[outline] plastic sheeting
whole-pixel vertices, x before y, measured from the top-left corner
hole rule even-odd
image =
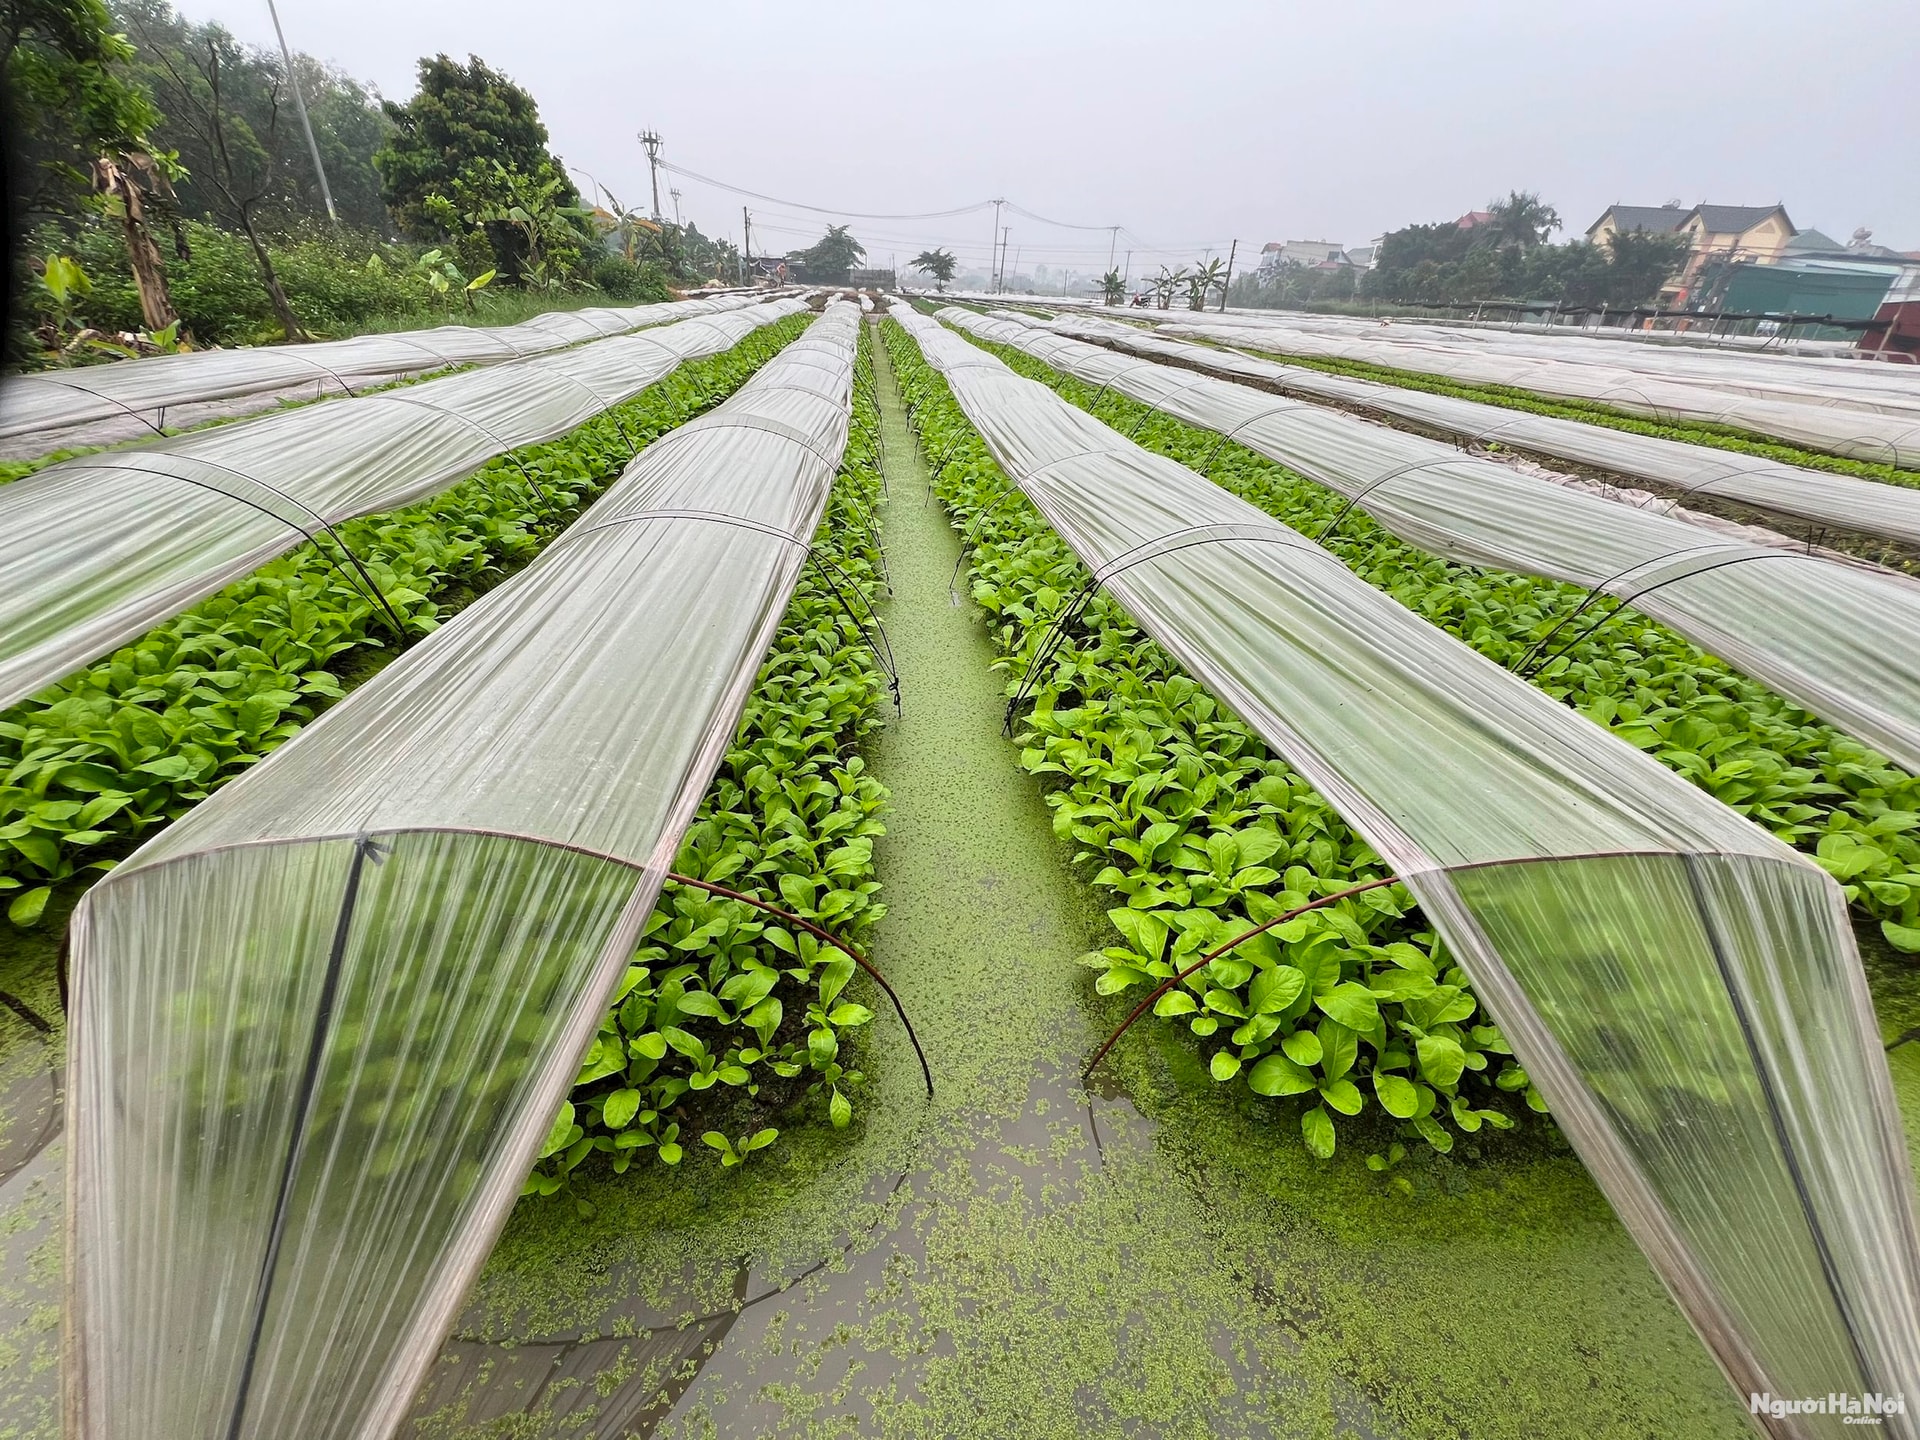
[[[1853,361],[1705,354],[1653,348],[1625,352],[1604,342],[1483,330],[1447,331],[1441,327],[1274,315],[1272,319],[1169,312],[1156,320],[1169,334],[1215,340],[1283,354],[1362,361],[1473,383],[1518,387],[1538,394],[1602,403],[1616,409],[1657,419],[1702,421],[1735,426],[1805,447],[1881,463],[1920,465],[1920,385],[1900,368]]]
[[[414,331],[367,335],[316,344],[216,349],[119,361],[104,365],[0,378],[0,439],[133,415],[158,429],[166,409],[314,383],[321,388],[350,393],[355,385],[454,366],[486,365],[543,354],[581,342],[623,334],[646,326],[736,309],[755,302],[755,295],[728,295],[633,307],[555,311],[505,327],[444,326]]]
[[[757,328],[806,309],[791,298],[602,341],[565,352],[161,441],[144,448],[78,457],[0,488],[0,532],[8,540],[0,559],[0,709],[32,694],[342,520],[407,504],[439,491],[503,452],[558,435],[659,381],[687,360],[724,352]]]
[[[1147,452],[924,317],[898,312],[1011,479],[1130,615],[1330,800],[1414,891],[1610,1199],[1738,1390],[1787,1396],[1920,1391],[1920,1266],[1906,1149],[1842,894],[1826,873],[1639,752],[1403,609],[1300,534],[1178,464]],[[1762,1420],[1775,1435],[1843,1435],[1840,1416]],[[1916,1433],[1907,1415],[1887,1418],[1892,1434]]]
[[[380,1440],[399,1420],[533,1163],[739,717],[810,548],[848,433],[859,310],[838,304],[719,409],[655,441],[605,495],[527,569],[474,604],[96,885],[77,912],[71,1057],[69,1433],[83,1437]]]
[[[1391,429],[1307,402],[1289,402],[1219,379],[1132,358],[1025,323],[948,306],[941,316],[971,332],[1015,346],[1084,380],[1107,386],[1185,422],[1213,429],[1347,496],[1392,533],[1421,548],[1465,563],[1547,576],[1609,594],[1662,622],[1831,723],[1920,772],[1920,647],[1886,644],[1887,634],[1920,634],[1920,584],[1907,577],[1723,537],[1677,519],[1546,482],[1496,462],[1472,459],[1448,444]],[[1604,611],[1573,621],[1556,639],[1569,641]]]
[[[1408,421],[1469,442],[1491,441],[1577,464],[1653,482],[1693,495],[1720,496],[1787,516],[1920,545],[1920,490],[1794,466],[1768,459],[1571,420],[1273,362],[1236,351],[1188,343],[1095,317],[1066,315],[1047,325],[1054,331],[1229,377],[1248,379]]]

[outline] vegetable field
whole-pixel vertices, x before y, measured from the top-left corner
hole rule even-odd
[[[1840,1436],[1842,1416],[1755,1413],[1746,1395],[1920,1395],[1920,1260],[1910,1159],[1920,1136],[1920,655],[1897,631],[1920,592],[1902,568],[1643,508],[1439,445],[1439,411],[1376,424],[1326,384],[1378,380],[1554,419],[1528,453],[1586,454],[1582,425],[1665,440],[1641,459],[1677,490],[1702,465],[1765,518],[1847,511],[1893,560],[1908,517],[1901,395],[1751,355],[1649,360],[1645,404],[1593,393],[1595,358],[1515,341],[1512,374],[1364,334],[1287,332],[1309,380],[1231,350],[1284,348],[1265,323],[1203,316],[1154,334],[1070,313],[1017,319],[818,285],[407,336],[120,361],[88,392],[0,380],[0,430],[42,446],[0,485],[0,522],[45,539],[0,565],[0,678],[16,697],[0,716],[0,1435],[612,1440],[616,1437],[905,1436]],[[338,397],[68,454],[106,415],[254,402],[337,360]]]

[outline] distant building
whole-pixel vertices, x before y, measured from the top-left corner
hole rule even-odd
[[[1863,351],[1904,356],[1920,362],[1920,263],[1898,276],[1883,299],[1874,317],[1887,322],[1883,330],[1866,332],[1856,347]],[[1920,253],[1916,255],[1907,258],[1920,260]]]
[[[1341,244],[1314,239],[1309,241],[1268,242],[1262,248],[1257,274],[1266,277],[1287,266],[1326,270],[1336,270],[1353,267],[1354,262]]]
[[[1680,280],[1683,286],[1689,284],[1710,260],[1748,260],[1763,264],[1775,262],[1797,231],[1783,206],[1725,206],[1700,204],[1691,211],[1677,230],[1689,237],[1693,251]]]
[[[1598,245],[1617,231],[1642,230],[1651,233],[1675,233],[1687,236],[1691,252],[1680,274],[1661,291],[1661,304],[1682,304],[1708,265],[1750,263],[1766,265],[1777,262],[1797,233],[1784,206],[1728,206],[1703,203],[1684,210],[1675,203],[1656,207],[1613,205],[1587,229],[1587,240]]]
[[[861,289],[893,290],[896,286],[896,275],[893,269],[855,269],[850,272],[848,283],[854,288]]]
[[[1613,232],[1641,230],[1651,233],[1672,233],[1678,229],[1691,212],[1676,203],[1657,207],[1616,205],[1610,207],[1586,231],[1588,243],[1603,244]]]
[[[1487,210],[1468,211],[1455,221],[1456,228],[1463,230],[1482,228],[1492,223],[1495,219],[1494,212]]]

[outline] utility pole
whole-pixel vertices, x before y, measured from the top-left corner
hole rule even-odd
[[[1234,261],[1237,254],[1237,236],[1232,242],[1220,303],[1218,309],[1218,313],[1224,313],[1231,284]]]
[[[1007,244],[1010,236],[1010,225],[1002,229],[996,265],[993,293],[1001,293],[1004,285],[1005,277],[1005,261]]]
[[[751,233],[750,213],[744,204],[742,208],[743,226],[744,259],[747,270],[751,274],[752,266]]]
[[[676,188],[670,188],[669,192],[674,205],[675,220],[676,228],[684,228],[681,214],[680,201],[683,193]]]
[[[1130,279],[1131,256],[1132,252],[1130,248],[1126,253],[1126,262],[1122,277],[1123,281],[1123,285],[1129,283]]]
[[[1117,238],[1118,226],[1110,226],[1110,239],[1109,272],[1112,271]]]
[[[990,242],[989,283],[989,292],[993,292],[997,280],[998,258],[998,245],[1001,227],[1000,222],[1001,207],[1005,203],[1003,199],[996,199],[992,202],[994,207],[993,229]]]
[[[662,137],[656,132],[648,130],[639,133],[638,138],[646,151],[649,161],[652,189],[652,208],[651,217],[657,224],[663,221],[658,180],[658,158]]]
[[[330,220],[337,227],[339,222],[314,133],[304,101],[304,96],[278,14],[273,0],[268,0],[269,9],[283,55],[299,120],[305,134],[326,210]]]

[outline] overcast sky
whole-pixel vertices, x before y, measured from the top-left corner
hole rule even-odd
[[[1326,239],[1355,246],[1404,223],[1451,218],[1513,187],[1539,190],[1577,236],[1610,203],[1785,203],[1794,221],[1845,240],[1858,225],[1899,249],[1920,249],[1920,7],[1902,0],[1610,0],[1592,5],[1543,0],[1220,0],[1207,6],[1125,0],[987,0],[919,7],[865,0],[640,4],[598,0],[278,0],[289,41],[404,100],[421,54],[479,55],[533,92],[558,153],[633,205],[645,204],[646,162],[633,136],[644,126],[663,133],[665,156],[700,174],[788,201],[880,213],[939,211],[1002,196],[1039,215],[1090,226],[1123,225],[1134,271],[1279,239]],[[988,254],[991,211],[942,219],[853,221],[877,263],[943,242],[977,264]],[[1105,266],[1108,238],[1006,215],[1020,265]],[[808,244],[825,218],[753,200],[756,252]],[[191,19],[220,19],[245,41],[273,42],[265,0],[175,0]],[[705,230],[739,239],[741,197],[682,177],[682,210]]]

